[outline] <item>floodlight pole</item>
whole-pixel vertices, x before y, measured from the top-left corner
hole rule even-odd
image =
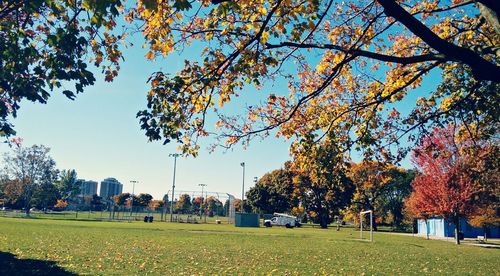
[[[240,164],[243,168],[243,184],[241,188],[241,205],[243,205],[243,200],[245,200],[245,162],[241,162],[241,164]]]
[[[201,186],[202,190],[201,195],[202,201],[200,207],[200,220],[202,217],[202,212],[203,204],[205,200],[204,195],[203,197],[204,187],[208,186],[206,185],[208,184],[198,184],[198,186]],[[206,213],[205,215],[205,224],[206,222]]]
[[[176,153],[175,153],[173,154],[169,154],[169,157],[174,157],[174,170],[173,175],[172,192],[172,197],[170,201],[171,201],[170,212],[170,222],[173,222],[173,207],[174,195],[176,176],[176,159],[181,155]]]
[[[129,182],[133,184],[133,188],[131,198],[131,204],[130,213],[130,217],[132,217],[133,209],[134,200],[135,184],[139,182],[135,180],[132,180]]]

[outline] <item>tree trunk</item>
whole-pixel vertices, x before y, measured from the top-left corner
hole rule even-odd
[[[327,229],[328,225],[328,215],[326,214],[321,214],[320,219],[320,227],[323,229]]]
[[[460,217],[458,216],[454,216],[453,219],[455,227],[455,236],[456,244],[459,245],[460,243],[459,230],[460,232]]]
[[[426,239],[429,240],[429,230],[428,221],[429,220],[425,219],[426,231]]]

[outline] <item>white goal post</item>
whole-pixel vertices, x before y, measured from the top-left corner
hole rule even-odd
[[[373,242],[373,211],[371,210],[367,210],[369,211],[364,211],[360,212],[360,236],[362,240],[363,238],[363,215],[369,213],[370,215],[370,241]]]

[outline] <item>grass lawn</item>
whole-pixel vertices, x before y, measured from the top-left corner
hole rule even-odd
[[[351,229],[343,229],[338,232],[333,229],[323,230],[315,228],[236,228],[231,225],[166,223],[75,221],[40,219],[0,218],[0,275],[17,275],[32,272],[38,275],[43,271],[50,275],[87,274],[159,274],[163,275],[194,274],[264,274],[271,273],[276,275],[293,274],[309,275],[316,274],[413,274],[429,273],[450,274],[500,275],[500,250],[461,245],[457,246],[449,242],[415,238],[410,236],[376,233],[374,243],[358,240],[359,234]]]

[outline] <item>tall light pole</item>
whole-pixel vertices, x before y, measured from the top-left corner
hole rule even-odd
[[[166,217],[168,205],[166,204],[168,204],[167,201],[168,203],[169,194],[171,190],[169,189],[166,194],[165,194],[163,198],[164,204],[161,216],[161,221],[166,221]]]
[[[241,165],[243,169],[242,186],[242,190],[241,205],[240,204],[241,208],[241,212],[243,212],[244,198],[244,194],[245,178],[245,162],[243,162],[239,164]]]
[[[208,186],[206,185],[208,184],[198,184],[198,186],[201,186],[202,190],[201,196],[202,194],[202,200],[200,208],[200,220],[202,217],[202,210],[203,204],[205,200],[204,196],[203,195],[204,187]],[[205,223],[206,221],[206,213],[205,215]]]
[[[133,184],[133,188],[131,196],[131,202],[130,217],[131,217],[133,212],[134,196],[135,188],[135,184],[139,182],[135,180],[130,180],[130,184],[131,183]]]
[[[170,222],[174,221],[173,220],[173,205],[174,195],[176,175],[176,159],[181,155],[179,154],[175,153],[173,154],[169,154],[169,157],[174,157],[174,168],[173,179],[172,190],[172,194],[170,210]]]

